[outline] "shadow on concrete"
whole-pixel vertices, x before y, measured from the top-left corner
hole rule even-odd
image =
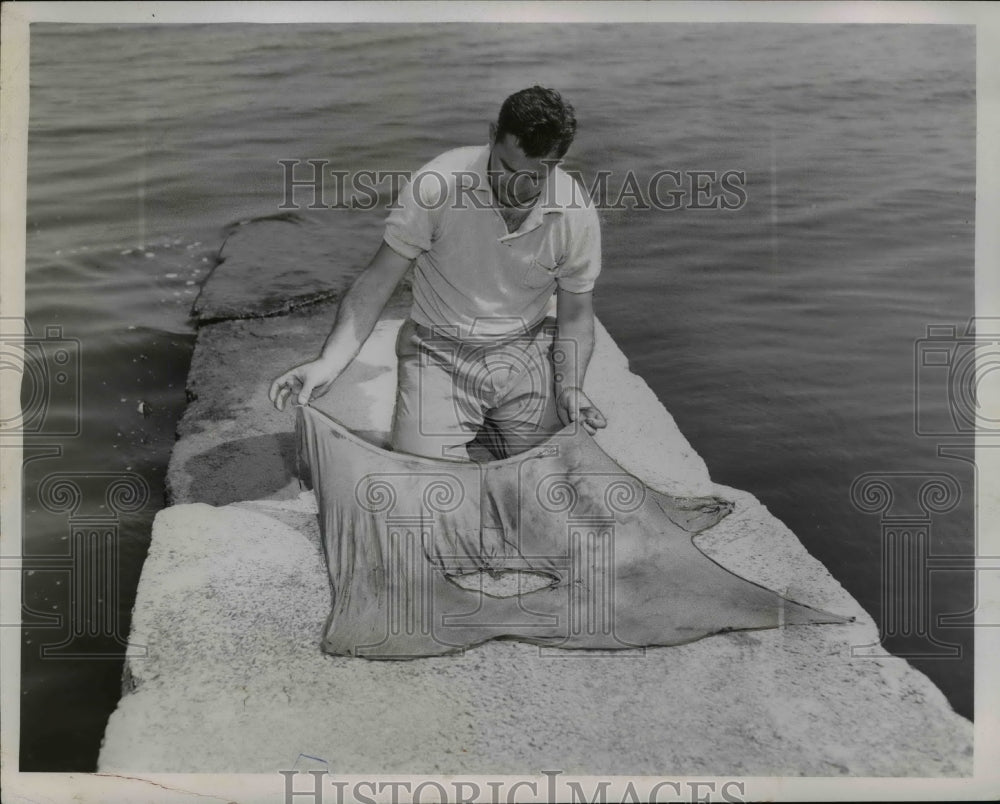
[[[295,499],[301,490],[312,487],[305,461],[297,465],[294,432],[284,432],[228,441],[206,452],[192,457],[182,468],[192,479],[185,502],[198,502],[220,507],[235,502],[265,499]],[[357,436],[384,448],[388,443],[388,434],[381,431],[356,431]]]

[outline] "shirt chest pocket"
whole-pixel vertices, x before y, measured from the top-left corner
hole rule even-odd
[[[565,258],[549,249],[544,248],[528,259],[522,278],[522,284],[529,288],[540,289],[554,283],[560,275]]]

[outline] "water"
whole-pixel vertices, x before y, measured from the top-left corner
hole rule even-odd
[[[67,512],[49,513],[39,502],[38,484],[52,472],[128,472],[146,481],[150,498],[119,521],[118,632],[125,633],[153,516],[163,504],[163,481],[194,338],[189,306],[230,224],[275,213],[282,200],[280,159],[327,159],[338,169],[413,169],[447,148],[483,142],[500,100],[533,82],[556,87],[577,107],[580,129],[566,165],[590,177],[607,168],[613,193],[631,170],[644,181],[660,170],[745,170],[748,203],[738,211],[613,209],[602,212],[605,268],[597,290],[597,313],[707,463],[714,480],[754,492],[879,620],[881,616],[881,519],[851,505],[853,479],[868,471],[952,474],[965,492],[960,505],[932,521],[931,550],[940,555],[973,551],[972,467],[937,455],[938,439],[914,434],[915,347],[930,323],[963,326],[972,314],[975,109],[973,31],[946,26],[633,25],[67,26],[32,25],[27,290],[27,318],[36,338],[51,324],[79,348],[80,435],[31,438],[25,474],[27,574],[22,667],[21,770],[93,770],[105,722],[116,704],[122,663],[113,639],[97,637],[78,643],[107,659],[40,658],[40,647],[65,639],[73,613],[67,571],[45,570],[39,555],[66,563],[72,552]],[[962,714],[972,716],[972,630],[935,626],[936,639],[960,646],[961,658],[913,658]],[[930,589],[933,614],[963,612],[975,606],[970,573],[934,572]],[[72,390],[52,393],[48,433],[74,421],[78,404]],[[928,384],[921,412],[942,417],[947,411],[949,385],[938,377]],[[908,656],[926,651],[926,640],[894,637],[885,645]]]

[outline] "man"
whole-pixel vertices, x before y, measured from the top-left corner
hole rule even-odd
[[[426,165],[401,189],[397,208],[388,216],[383,244],[340,303],[336,322],[318,358],[288,370],[272,382],[268,395],[279,411],[293,392],[301,405],[324,392],[360,350],[401,278],[413,266],[413,307],[396,340],[399,373],[392,433],[393,450],[431,457],[467,460],[474,441],[498,459],[514,455],[539,443],[566,424],[577,421],[592,434],[607,421],[581,390],[594,343],[593,287],[600,270],[600,230],[596,212],[574,180],[557,166],[572,142],[576,126],[573,109],[555,91],[536,86],[507,97],[491,130],[489,146],[452,149]],[[547,315],[553,293],[557,296],[555,322]]]

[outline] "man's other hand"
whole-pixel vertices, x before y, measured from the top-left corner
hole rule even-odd
[[[269,390],[269,398],[278,411],[283,411],[287,400],[291,394],[295,393],[298,404],[307,405],[312,398],[321,396],[328,391],[330,386],[340,373],[341,369],[321,360],[315,360],[294,367],[276,378],[271,384]]]
[[[600,411],[578,387],[566,387],[560,393],[556,401],[557,412],[562,423],[566,425],[579,420],[584,428],[590,435],[594,435],[598,429],[604,429],[607,425],[607,420]]]

